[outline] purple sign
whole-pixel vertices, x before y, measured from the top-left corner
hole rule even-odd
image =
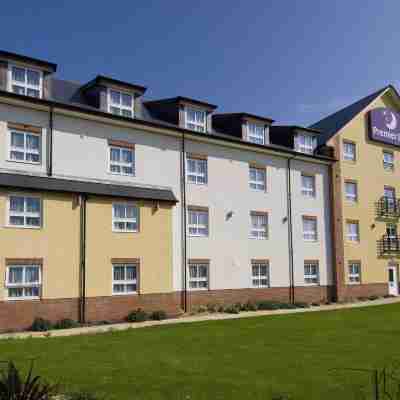
[[[370,139],[373,140],[397,146],[400,146],[400,114],[388,108],[377,108],[370,111],[369,115],[370,123]]]

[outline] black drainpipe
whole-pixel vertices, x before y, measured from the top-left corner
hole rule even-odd
[[[186,168],[185,159],[186,161],[185,152],[185,134],[183,131],[182,135],[181,158],[181,192],[182,204],[181,208],[182,214],[182,225],[183,243],[182,256],[183,278],[183,308],[186,313],[188,310],[188,304],[187,281],[187,231],[186,227],[187,223],[186,196]]]
[[[49,131],[47,137],[47,175],[52,177],[53,161],[52,163],[53,153],[53,107],[51,104],[49,112]]]
[[[293,251],[293,238],[292,215],[292,209],[291,186],[291,160],[296,157],[292,157],[287,160],[287,212],[288,234],[288,239],[289,261],[289,294],[290,302],[293,303],[295,302],[294,268]]]
[[[79,311],[79,319],[80,323],[85,323],[86,317],[86,312],[85,308],[86,304],[86,199],[87,201],[86,194],[79,194],[80,212],[80,266],[79,270],[80,282],[80,288]]]

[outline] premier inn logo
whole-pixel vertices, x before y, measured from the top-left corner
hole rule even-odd
[[[390,109],[386,108],[377,108],[370,111],[369,115],[370,123],[370,139],[381,142],[397,146],[400,146],[400,114]]]

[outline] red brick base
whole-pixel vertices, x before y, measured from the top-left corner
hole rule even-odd
[[[374,296],[383,296],[388,295],[388,283],[372,283],[370,284],[350,285],[346,285],[341,288],[341,295],[338,301],[348,301],[356,299],[356,298]]]

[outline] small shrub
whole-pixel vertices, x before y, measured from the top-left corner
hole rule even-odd
[[[158,310],[153,312],[152,311],[150,318],[153,320],[163,320],[167,318],[167,315],[165,311],[163,310]]]
[[[379,299],[379,296],[375,295],[371,295],[367,298],[370,300],[375,300]]]
[[[223,313],[225,308],[223,305],[219,305],[217,311],[221,313]]]
[[[143,310],[139,308],[139,309],[133,311],[128,314],[127,319],[128,322],[142,322],[148,320],[148,314]]]
[[[293,304],[296,306],[294,307],[299,308],[309,308],[310,306],[311,305],[305,302],[297,302]]]
[[[257,304],[253,302],[248,301],[248,302],[243,305],[243,311],[257,311],[258,309]]]
[[[208,310],[207,306],[203,305],[199,305],[201,306],[198,306],[197,311],[199,313],[204,313],[208,311]]]
[[[53,327],[55,329],[68,329],[80,327],[78,322],[71,319],[63,319],[61,320],[56,322]]]
[[[317,302],[313,302],[312,301],[311,306],[315,307],[319,307],[321,304]]]
[[[208,312],[212,313],[216,313],[218,310],[218,306],[215,304],[208,304],[207,307]]]
[[[234,314],[239,314],[240,312],[240,305],[239,307],[236,303],[235,305],[231,305],[226,307],[224,310],[225,313]]]
[[[280,308],[278,303],[276,303],[269,301],[261,301],[257,303],[258,310],[276,310]]]
[[[368,299],[368,297],[363,297],[365,296],[361,297],[358,297],[357,300],[362,302],[363,301],[367,301]]]
[[[295,305],[297,304],[285,303],[277,303],[278,310],[279,309],[294,309],[299,308]]]
[[[49,330],[53,328],[53,327],[52,323],[48,320],[38,317],[36,318],[35,318],[32,324],[30,329],[31,331],[40,332],[44,332]]]

